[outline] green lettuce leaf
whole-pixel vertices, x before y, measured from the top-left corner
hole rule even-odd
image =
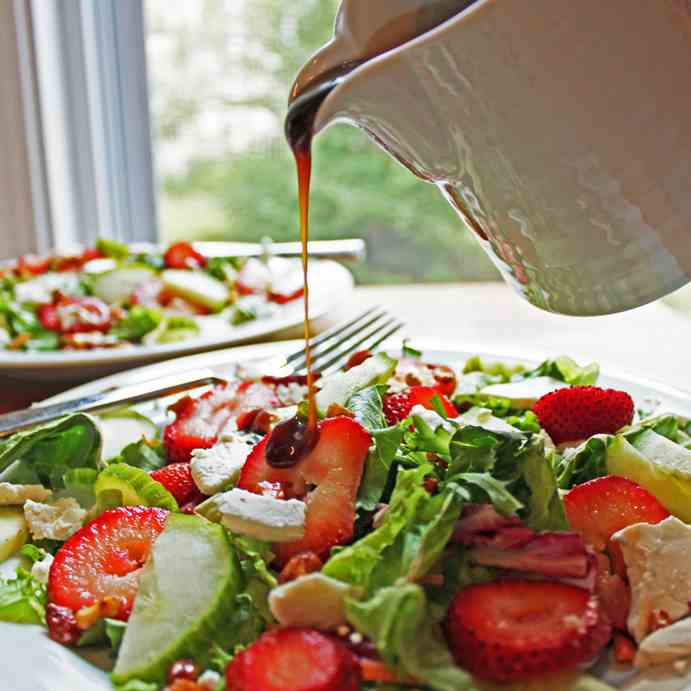
[[[30,571],[19,566],[13,579],[0,579],[0,621],[23,624],[37,624],[41,625],[45,623],[45,607],[47,600],[47,587],[33,578]],[[41,560],[46,555],[43,551],[32,545],[27,545],[21,551],[21,555],[29,559],[34,563]]]
[[[402,676],[412,676],[428,687],[437,691],[478,691],[470,675],[456,665],[446,644],[438,622],[432,617],[424,590],[415,584],[407,584],[402,586],[382,588],[370,600],[358,601],[350,597],[346,601],[346,615],[349,623],[358,631],[372,639],[386,664]]]
[[[357,502],[357,508],[372,512],[381,501],[392,483],[391,476],[395,459],[403,437],[403,430],[399,427],[391,427],[391,428],[372,430],[373,444],[369,451],[358,493]]]
[[[96,502],[96,498],[94,488],[99,471],[92,468],[76,468],[67,472],[63,477],[65,488],[64,492],[60,492],[61,496],[70,496],[76,499],[83,508],[91,508]]]
[[[8,482],[20,484],[42,484],[53,489],[61,489],[65,486],[64,477],[67,472],[75,468],[97,468],[101,451],[101,435],[94,419],[87,415],[79,413],[14,435],[0,444],[0,482]]]
[[[560,356],[553,359],[549,359],[540,364],[537,368],[523,374],[524,378],[531,378],[541,376],[548,376],[574,386],[591,386],[596,384],[599,376],[599,365],[596,363],[591,363],[583,367],[579,366],[574,360],[566,356]]]
[[[161,323],[163,318],[162,313],[158,310],[141,306],[142,305],[134,305],[129,311],[124,318],[115,324],[110,333],[121,339],[130,341],[139,342],[149,333],[156,329]]]
[[[500,378],[500,382],[496,380],[492,383],[505,383],[509,381],[516,375],[523,373],[526,368],[522,365],[510,365],[500,362],[485,362],[478,356],[473,356],[466,361],[463,370],[463,374],[479,372]]]
[[[522,476],[520,480],[513,485],[512,490],[526,503],[526,511],[522,516],[524,523],[530,528],[536,531],[553,530],[568,530],[568,525],[562,501],[559,494],[557,482],[549,456],[545,452],[543,440],[537,437],[533,437],[532,441],[526,448],[519,459]]]
[[[143,439],[128,445],[120,452],[120,455],[108,460],[108,464],[115,463],[124,463],[139,468],[148,472],[162,468],[166,463],[166,455],[163,445],[159,442]]]
[[[476,502],[490,501],[501,514],[508,515],[518,513],[527,526],[535,530],[559,530],[567,526],[550,455],[546,452],[543,439],[535,435],[518,434],[513,432],[492,432],[486,429],[469,425],[461,428],[451,437],[450,446],[451,458],[443,486],[451,485],[468,495],[468,500]],[[478,497],[478,488],[483,492]]]
[[[354,393],[346,403],[346,407],[354,414],[356,421],[369,431],[373,430],[382,429],[387,426],[383,411],[383,401],[379,386],[371,386]]]
[[[558,485],[562,489],[568,489],[574,486],[608,474],[607,467],[607,450],[611,437],[604,435],[594,435],[583,444],[573,449],[568,449],[562,454],[557,456],[554,464]]]
[[[114,691],[159,691],[160,685],[156,683],[147,682],[135,679],[129,681],[123,685],[113,684]]]
[[[96,242],[96,249],[104,255],[104,256],[119,260],[127,259],[130,253],[128,246],[124,243],[108,238],[99,238]]]
[[[243,623],[250,627],[257,625],[260,633],[266,624],[272,623],[274,620],[268,606],[268,592],[278,584],[276,578],[267,565],[272,561],[273,557],[269,544],[250,537],[233,534],[229,536],[239,558],[244,577],[244,593],[250,600],[243,605],[247,616],[243,618]],[[240,644],[244,643],[244,639],[238,640]],[[248,616],[252,609],[252,617]],[[238,614],[238,618],[244,615]]]
[[[457,492],[451,491],[432,496],[423,488],[422,483],[430,468],[423,467],[409,470],[400,470],[387,512],[379,527],[352,545],[334,552],[323,568],[323,574],[351,584],[369,593],[381,587],[392,584],[403,578],[412,581],[419,580],[431,569],[447,544],[464,502]]]

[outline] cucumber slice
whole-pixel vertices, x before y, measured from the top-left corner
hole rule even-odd
[[[184,658],[194,659],[204,668],[208,663],[212,642],[222,643],[235,632],[228,632],[228,623],[232,617],[242,578],[240,564],[224,529],[199,517],[174,513],[168,519],[166,527],[154,544],[151,554],[141,573],[139,588],[112,676],[115,684],[123,684],[132,679],[164,683],[168,669],[174,661]]]
[[[0,562],[7,560],[17,552],[26,542],[28,538],[28,527],[21,507],[2,507],[0,510]]]
[[[146,471],[123,463],[117,463],[109,466],[99,474],[94,489],[99,508],[103,509],[126,505],[138,505],[158,507],[177,512],[179,508],[174,496],[158,482],[152,479]]]
[[[345,372],[338,372],[325,378],[320,381],[320,390],[316,396],[316,404],[320,415],[324,417],[329,406],[333,404],[345,406],[352,395],[358,391],[372,385],[384,383],[392,376],[398,361],[383,353],[378,353],[358,365]]]
[[[632,445],[622,436],[616,437],[607,450],[607,468],[609,473],[622,476],[637,483],[654,495],[671,513],[687,523],[691,521],[691,451],[686,449],[651,430],[643,432]]]
[[[152,268],[141,265],[130,265],[114,269],[98,276],[93,281],[92,287],[94,295],[107,303],[111,304],[124,302],[130,297],[136,286],[152,278],[156,274]]]
[[[168,291],[192,303],[209,309],[215,312],[224,308],[230,297],[229,289],[224,283],[201,271],[168,269],[162,272],[161,279]]]
[[[103,414],[97,417],[102,438],[102,459],[107,460],[118,456],[125,447],[139,441],[144,437],[148,439],[154,439],[158,437],[158,427],[148,418],[133,411],[120,411],[107,414]]]

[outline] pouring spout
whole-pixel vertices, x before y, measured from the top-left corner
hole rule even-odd
[[[310,58],[300,71],[290,91],[289,105],[319,85],[346,74],[356,67],[423,34],[461,11],[474,0],[390,0],[373,3],[369,0],[343,0],[335,20],[334,38]]]

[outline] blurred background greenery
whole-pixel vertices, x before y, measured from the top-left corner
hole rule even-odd
[[[159,187],[159,217],[162,239],[227,239],[256,241],[268,235],[275,240],[295,240],[298,235],[294,162],[284,139],[282,127],[288,91],[297,72],[309,55],[331,38],[337,0],[197,0],[185,3],[171,3],[167,0],[147,0],[147,47],[152,97],[151,106]],[[353,268],[359,283],[393,283],[490,280],[499,276],[480,247],[434,187],[415,178],[351,126],[336,126],[319,135],[315,143],[312,212],[312,237],[319,240],[361,236],[368,242],[368,262]]]

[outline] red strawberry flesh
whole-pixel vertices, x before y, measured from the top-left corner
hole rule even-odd
[[[305,536],[299,541],[275,545],[274,550],[278,564],[285,564],[293,556],[301,552],[310,551],[321,557],[328,555],[330,547],[347,542],[352,536],[355,517],[355,501],[371,439],[369,433],[358,423],[349,417],[333,417],[319,423],[319,439],[314,449],[294,466],[287,468],[276,468],[266,463],[265,450],[270,438],[266,437],[255,447],[245,463],[238,482],[239,488],[260,494],[281,495],[285,498],[301,498],[307,502]]]
[[[176,419],[164,430],[164,445],[170,462],[189,462],[193,449],[202,448],[211,448],[218,440],[218,436],[230,419],[243,411],[261,408],[271,408],[281,405],[273,387],[263,383],[250,381],[236,382],[219,385],[199,398],[184,397],[171,406],[171,410],[176,414]]]
[[[173,463],[150,473],[150,476],[156,481],[163,485],[173,496],[176,500],[179,506],[184,505],[192,496],[196,491],[196,486],[192,477],[190,463]]]
[[[570,490],[564,498],[564,505],[568,521],[573,530],[581,534],[586,542],[599,551],[603,551],[607,546],[613,534],[622,529],[635,523],[658,523],[670,515],[663,505],[649,492],[630,480],[617,476],[604,476],[577,486]]]
[[[187,242],[182,241],[174,244],[169,247],[164,256],[164,260],[167,267],[177,269],[197,269],[206,265],[206,260],[204,256],[199,253]]]
[[[312,629],[296,628],[286,628],[265,633],[247,649],[239,653],[228,665],[226,671],[226,691],[356,691],[360,689],[361,673],[357,658],[338,640]]]
[[[107,598],[116,598],[122,603],[117,618],[124,620],[128,618],[138,585],[139,571],[147,559],[154,541],[164,528],[169,512],[158,508],[130,506],[106,511],[78,531],[59,549],[51,566],[48,585],[48,599],[51,603],[75,611],[95,604]]]
[[[452,603],[447,616],[446,629],[450,646],[458,664],[480,678],[506,682],[516,681],[575,667],[593,657],[609,641],[611,630],[601,613],[596,599],[587,591],[577,587],[554,582],[518,580],[504,580],[471,586],[461,591]]]
[[[596,434],[613,434],[632,421],[634,410],[634,403],[631,397],[625,392],[612,389],[604,389],[597,387],[565,387],[545,395],[537,401],[533,408],[542,426],[556,444],[584,439]]]
[[[388,424],[392,425],[405,419],[410,415],[414,406],[419,405],[431,410],[435,410],[434,402],[436,397],[448,417],[455,417],[459,414],[452,403],[436,388],[427,386],[413,386],[398,393],[386,395],[383,401],[383,410]]]

